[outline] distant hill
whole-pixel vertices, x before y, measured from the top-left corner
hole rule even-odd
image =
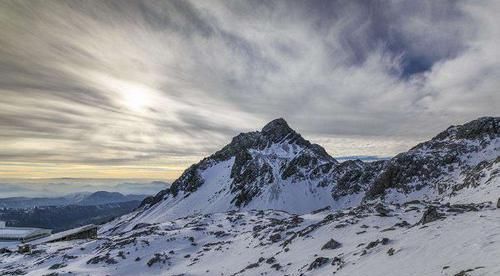
[[[96,205],[75,205],[53,206],[46,206],[22,209],[16,208],[0,209],[0,220],[7,222],[7,226],[16,227],[37,227],[51,229],[55,232],[63,231],[69,229],[88,224],[101,224],[132,211],[140,204],[141,200],[132,200],[134,201],[119,202]]]
[[[0,199],[0,220],[6,221],[8,226],[27,227],[38,227],[52,229],[56,232],[72,228],[91,223],[96,224],[107,222],[112,219],[130,212],[139,206],[140,202],[148,195],[126,195],[116,192],[99,191],[92,193],[87,192],[71,194],[63,197],[43,198],[14,197]]]
[[[132,201],[141,201],[148,195],[124,195],[117,192],[98,191],[93,193],[83,192],[85,193],[77,193],[60,197],[38,197],[34,198],[24,197],[20,197],[0,198],[0,208],[7,208],[22,209],[49,206],[55,206],[78,205],[82,206],[93,205],[99,205],[111,203],[116,203]]]

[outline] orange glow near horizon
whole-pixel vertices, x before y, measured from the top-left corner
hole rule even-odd
[[[97,178],[120,179],[150,179],[171,181],[176,179],[183,172],[184,168],[180,167],[158,167],[154,166],[150,167],[138,166],[107,166],[77,165],[67,165],[61,166],[57,164],[5,163],[0,162],[0,179],[21,179],[66,178]]]

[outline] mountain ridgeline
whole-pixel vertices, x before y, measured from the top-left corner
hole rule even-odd
[[[500,117],[483,117],[465,124],[448,128],[432,139],[388,160],[369,162],[358,160],[339,162],[331,156],[319,145],[311,143],[290,127],[284,119],[273,120],[260,131],[239,134],[227,145],[212,155],[191,166],[167,189],[143,201],[139,210],[134,217],[134,221],[161,221],[199,213],[225,212],[231,210],[269,209],[282,210],[294,213],[305,213],[327,206],[337,209],[357,206],[364,202],[372,200],[383,200],[389,203],[401,203],[413,200],[440,200],[457,196],[465,189],[486,185],[499,175],[500,151]]]

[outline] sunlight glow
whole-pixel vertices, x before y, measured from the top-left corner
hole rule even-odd
[[[126,89],[121,92],[123,97],[124,103],[128,108],[134,111],[140,111],[147,107],[150,103],[150,99],[148,97],[147,92],[143,91],[140,90],[135,87],[131,87]]]

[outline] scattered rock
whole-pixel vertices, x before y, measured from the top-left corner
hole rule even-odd
[[[244,270],[248,269],[252,269],[258,267],[259,267],[259,263],[251,263],[253,264],[249,264],[247,267],[246,266]]]
[[[434,206],[429,206],[424,213],[419,223],[423,224],[423,225],[440,219],[444,217],[444,215],[438,212],[437,208]]]
[[[133,230],[135,230],[143,228],[150,226],[152,225],[148,223],[139,223],[135,225],[132,229]]]
[[[379,203],[375,206],[375,210],[379,215],[380,216],[385,217],[389,215],[390,214],[390,210],[388,209],[383,205]]]
[[[340,267],[342,267],[344,265],[344,261],[343,260],[340,256],[337,256],[333,258],[331,265],[335,265],[334,266],[336,265]]]
[[[267,264],[271,264],[275,262],[276,261],[275,257],[271,257],[267,259],[266,262]]]
[[[380,240],[378,240],[370,242],[370,243],[364,248],[369,249],[376,247],[379,244],[385,245],[389,243],[389,239],[387,238],[383,238]]]
[[[276,263],[272,265],[271,268],[273,268],[277,271],[278,271],[283,267],[278,263]]]
[[[308,271],[319,268],[326,264],[330,261],[330,259],[325,257],[318,257],[311,263],[308,269]]]
[[[321,250],[331,250],[339,248],[342,246],[341,243],[338,242],[333,239],[330,239],[327,243],[322,246]]]
[[[53,270],[61,268],[68,266],[67,265],[63,263],[57,263],[49,267],[49,270]]]
[[[150,259],[147,263],[148,266],[150,267],[157,263],[161,262],[161,263],[165,264],[169,257],[165,254],[156,253],[154,257]]]
[[[457,273],[453,276],[469,276],[471,275],[467,272],[469,272],[473,271],[473,269],[469,269],[467,270],[463,270],[458,273]]]
[[[269,237],[269,240],[274,243],[275,242],[279,242],[277,241],[281,240],[281,236],[278,232],[277,234],[274,234]]]

